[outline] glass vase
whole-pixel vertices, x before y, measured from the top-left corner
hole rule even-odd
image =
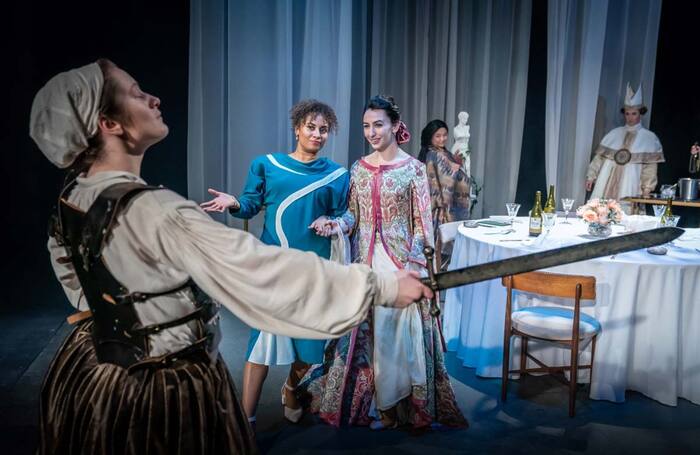
[[[605,238],[611,235],[612,231],[610,224],[603,224],[594,222],[588,223],[588,231],[589,235],[600,238]]]

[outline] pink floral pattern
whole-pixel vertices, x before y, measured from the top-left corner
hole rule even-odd
[[[396,266],[402,270],[410,262],[424,268],[426,266],[423,248],[426,244],[433,247],[433,227],[431,218],[430,195],[424,164],[411,157],[395,164],[390,165],[374,166],[363,160],[357,161],[351,169],[351,179],[348,209],[343,218],[347,226],[353,227],[352,244],[352,252],[353,262],[371,264],[375,240],[378,235]]]
[[[424,165],[412,157],[393,165],[375,167],[361,160],[352,166],[349,210],[343,217],[347,226],[354,227],[353,240],[353,261],[371,265],[375,238],[383,242],[391,258],[400,269],[424,267],[426,263],[422,250],[425,243],[432,245],[433,235],[428,185]],[[374,391],[373,356],[373,326],[371,316],[351,333],[329,343],[325,353],[324,364],[313,367],[303,379],[298,390],[311,412],[316,413],[326,422],[332,425],[368,425],[372,420],[369,413]],[[424,347],[426,358],[427,386],[414,387],[411,396],[397,404],[397,414],[401,423],[417,428],[425,427],[435,422],[454,427],[464,427],[468,425],[457,405],[445,366],[437,320],[431,316],[429,301],[419,303],[423,325]]]

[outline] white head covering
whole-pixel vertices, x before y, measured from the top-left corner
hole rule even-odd
[[[47,158],[58,167],[63,168],[70,166],[79,154],[88,148],[88,140],[98,132],[99,107],[104,80],[102,71],[96,62],[88,65],[56,75],[38,92],[33,101],[30,120],[30,135]]]
[[[629,83],[627,85],[625,98],[624,103],[624,108],[633,108],[638,109],[643,107],[642,92],[642,87],[641,82],[636,92],[633,92]]]

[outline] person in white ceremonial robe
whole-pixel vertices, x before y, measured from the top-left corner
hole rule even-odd
[[[630,196],[648,196],[655,188],[658,182],[657,175],[657,165],[665,161],[661,143],[656,135],[641,125],[641,116],[648,112],[643,102],[641,85],[634,93],[628,83],[623,107],[621,111],[625,118],[625,126],[616,128],[605,135],[595,152],[586,174],[586,191],[592,191],[591,198],[620,199]],[[629,204],[623,204],[624,211],[631,212],[634,208]]]
[[[373,304],[403,308],[431,293],[411,272],[379,273],[362,264],[344,266],[319,258],[316,254],[266,245],[248,233],[228,227],[210,218],[196,203],[162,187],[147,187],[139,174],[145,151],[168,135],[157,97],[144,92],[130,75],[107,60],[103,60],[54,76],[36,95],[31,110],[30,135],[47,158],[59,168],[70,168],[77,177],[62,194],[57,224],[48,242],[52,266],[71,304],[78,310],[101,308],[76,325],[54,357],[43,384],[40,401],[40,436],[38,453],[256,453],[252,432],[237,400],[231,377],[218,351],[219,325],[215,309],[222,304],[249,326],[288,336],[321,339],[338,337],[365,320]],[[108,215],[96,218],[106,229],[94,231],[64,229],[68,220],[60,214],[88,212],[83,225],[90,228],[92,207],[103,207],[112,190],[127,187],[139,190],[126,204],[106,205]],[[118,309],[133,318],[131,324],[112,317]],[[86,233],[102,233],[103,239],[95,245]],[[103,290],[116,282],[116,292]],[[200,312],[203,307],[215,313]]]

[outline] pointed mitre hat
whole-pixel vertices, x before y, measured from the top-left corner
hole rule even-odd
[[[644,106],[642,98],[642,87],[641,82],[636,92],[633,91],[629,83],[627,85],[625,97],[624,102],[624,108],[633,108],[640,109]]]

